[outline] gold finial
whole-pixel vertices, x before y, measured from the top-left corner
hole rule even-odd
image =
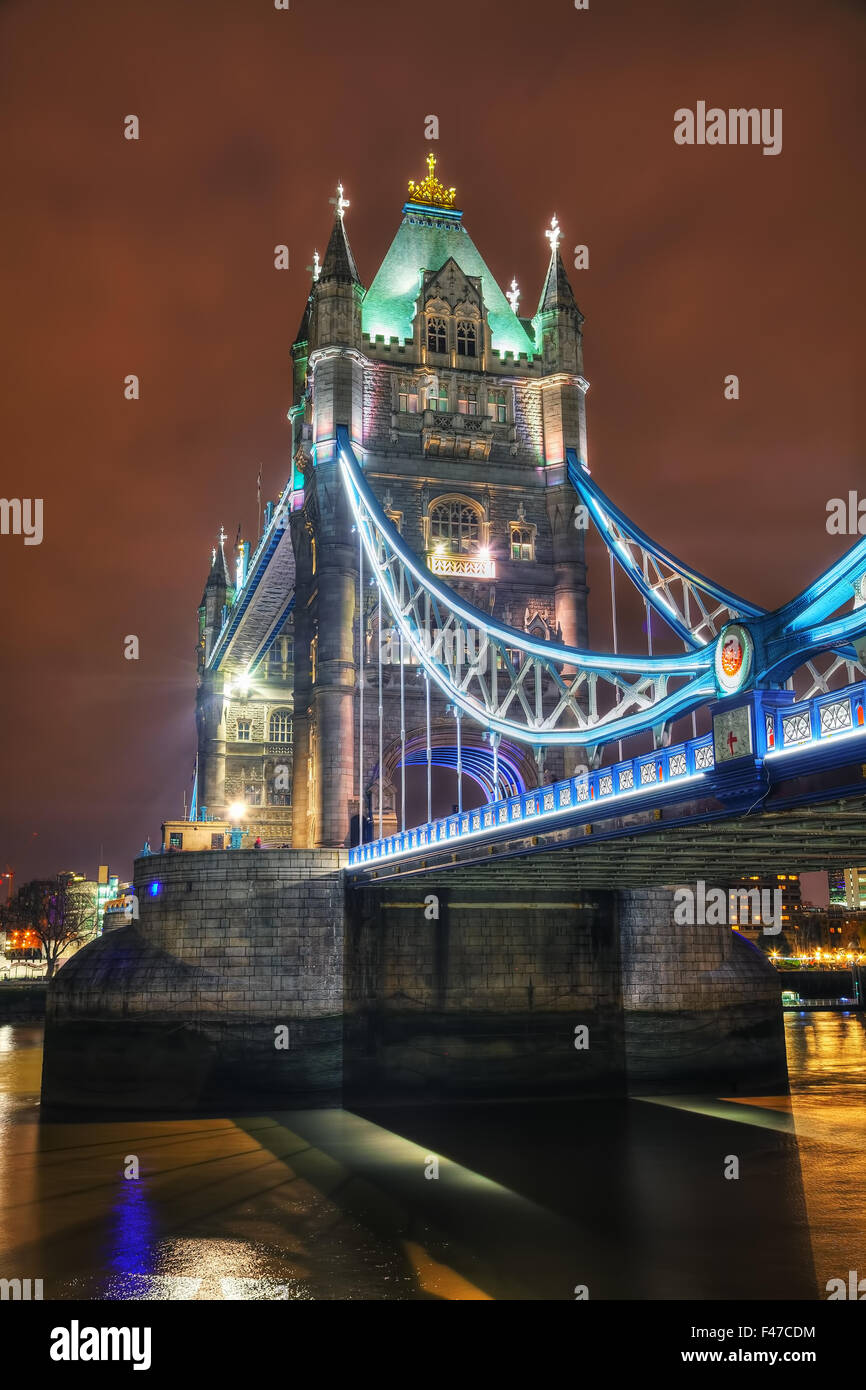
[[[409,201],[447,207],[454,207],[456,198],[456,188],[446,189],[435,175],[436,158],[432,151],[427,157],[428,175],[421,183],[410,180],[408,185]]]

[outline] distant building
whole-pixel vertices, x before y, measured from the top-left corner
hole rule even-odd
[[[54,879],[38,880],[21,885],[16,896],[16,905],[23,905],[34,888],[49,893],[61,886],[79,906],[78,916],[81,927],[81,940],[67,947],[56,961],[58,970],[81,949],[102,932],[106,905],[120,896],[127,886],[120,884],[118,875],[111,875],[107,866],[101,865],[94,881],[79,872],[70,870],[61,871]],[[2,946],[4,960],[9,963],[9,973],[18,977],[38,977],[45,973],[46,965],[42,940],[33,926],[20,919],[7,924]]]
[[[843,873],[844,889],[844,905],[850,909],[856,909],[866,908],[866,867],[858,868],[846,868]]]
[[[750,893],[756,890],[761,894],[781,892],[781,934],[790,931],[794,925],[793,916],[801,907],[801,896],[799,876],[794,873],[762,876],[745,876],[728,885],[730,925],[752,940],[763,938],[771,943],[772,939],[763,929],[764,924],[752,925],[752,911],[744,912],[741,905],[746,903],[742,896],[744,891]],[[772,896],[766,900],[775,906],[776,898]],[[774,921],[773,926],[780,925]]]

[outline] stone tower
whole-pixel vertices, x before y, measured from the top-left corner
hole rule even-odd
[[[398,232],[368,289],[363,288],[348,239],[342,186],[338,190],[328,250],[315,277],[297,341],[293,347],[293,454],[304,485],[290,523],[295,557],[295,737],[293,842],[296,847],[344,845],[366,798],[388,832],[401,820],[399,666],[384,613],[380,632],[375,591],[359,590],[358,542],[340,476],[336,428],[345,425],[372,489],[412,550],[476,607],[521,630],[578,646],[587,646],[587,591],[582,532],[574,526],[575,498],[566,478],[566,447],[587,459],[581,316],[559,252],[560,233],[555,217],[548,233],[550,258],[535,316],[520,317],[518,286],[503,294],[465,228],[454,191],[441,185],[430,154],[426,179],[411,183]],[[502,788],[530,786],[562,770],[563,754],[551,752],[542,770],[523,747],[502,748]],[[425,724],[425,686],[414,670],[404,683],[406,747],[415,747]],[[454,719],[432,690],[433,762],[453,766]],[[463,722],[464,747],[474,747],[480,784],[491,788],[482,761],[491,752],[480,731]],[[359,680],[369,689],[362,737],[365,786],[358,788]],[[383,754],[380,765],[377,705],[383,708]]]
[[[225,819],[231,806],[243,807],[237,823],[247,830],[247,844],[258,836],[267,843],[279,845],[292,842],[293,695],[293,614],[282,595],[285,581],[273,572],[272,588],[281,590],[275,604],[276,620],[261,624],[267,640],[252,645],[232,641],[233,625],[250,563],[249,544],[239,539],[236,548],[235,571],[232,578],[224,549],[226,534],[221,530],[199,609],[199,636],[197,654],[198,810],[205,809],[210,819]],[[273,529],[273,502],[265,506],[266,529]]]

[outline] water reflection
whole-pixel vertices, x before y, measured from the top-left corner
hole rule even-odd
[[[792,1097],[658,1097],[629,1102],[538,1103],[286,1113],[236,1119],[39,1124],[40,1030],[15,1024],[0,1027],[0,1277],[42,1277],[46,1297],[129,1299],[570,1299],[582,1283],[594,1298],[811,1298],[823,1296],[827,1280],[866,1267],[866,1234],[860,1214],[866,1178],[866,1035],[861,1015],[821,1013],[786,1017]],[[141,1164],[139,1180],[122,1176],[131,1155]],[[739,1179],[724,1178],[733,1157],[739,1166]]]

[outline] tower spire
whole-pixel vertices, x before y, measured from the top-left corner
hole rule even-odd
[[[550,226],[544,234],[550,245],[550,260],[538,307],[537,314],[546,311],[569,311],[576,312],[582,320],[567,273],[558,248],[563,234],[556,215],[554,213]]]
[[[315,283],[318,287],[329,281],[360,285],[361,283],[345,229],[344,215],[351,202],[343,197],[343,186],[340,182],[337,187],[337,195],[329,200],[335,209],[334,223],[328,245]]]

